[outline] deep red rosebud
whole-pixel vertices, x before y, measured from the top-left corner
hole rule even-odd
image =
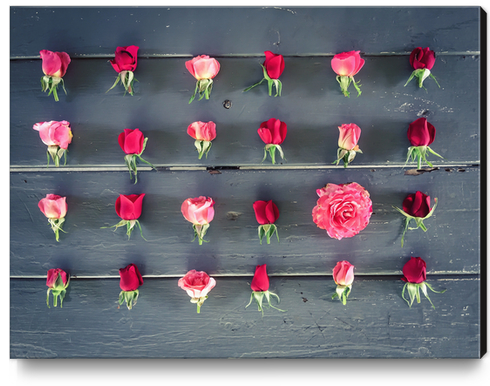
[[[143,280],[142,276],[139,271],[137,266],[134,264],[130,264],[124,268],[119,269],[120,281],[120,286],[121,290],[126,291],[134,291],[143,284]]]
[[[116,72],[129,71],[134,71],[137,66],[137,54],[139,47],[132,45],[133,46],[117,47],[115,54],[115,59],[110,61],[111,65],[112,65]]]
[[[403,270],[404,277],[401,279],[406,282],[418,284],[424,282],[426,279],[426,262],[419,257],[411,257],[411,259],[404,265]]]
[[[272,118],[267,121],[262,122],[259,129],[258,128],[258,133],[263,142],[267,144],[272,144],[279,145],[285,140],[287,132],[287,127],[286,123],[280,121],[279,119]]]
[[[116,212],[121,219],[126,220],[135,220],[139,218],[141,214],[142,210],[142,204],[145,193],[139,195],[135,194],[127,195],[121,195],[117,198],[116,202],[115,207]]]
[[[143,151],[144,141],[144,135],[138,128],[133,130],[131,129],[126,129],[118,136],[118,140],[119,144],[123,151],[127,154],[139,154]]]
[[[435,140],[436,130],[434,126],[428,122],[426,118],[421,117],[411,123],[410,124],[407,132],[407,136],[412,146],[429,146]]]
[[[276,205],[271,201],[258,201],[254,202],[253,207],[257,221],[261,225],[269,224],[273,224],[279,217],[279,211]]]
[[[57,269],[49,269],[47,273],[47,277],[46,284],[49,288],[54,288],[56,282],[58,278],[58,275],[61,274],[62,281],[64,285],[66,285],[68,280],[68,276],[67,276],[66,272],[59,268],[55,268]]]
[[[264,64],[264,66],[268,75],[271,79],[278,79],[284,70],[285,64],[283,56],[278,54],[275,54],[270,51],[265,51],[264,53],[266,58]]]
[[[427,47],[422,49],[421,47],[417,47],[411,52],[409,60],[410,60],[410,63],[415,70],[420,69],[426,69],[431,70],[435,62],[435,53]]]
[[[409,194],[403,202],[403,211],[411,216],[423,218],[427,216],[430,212],[432,210],[430,206],[430,196],[427,195],[419,191],[414,194]]]
[[[266,264],[262,264],[264,265],[257,265],[256,268],[255,272],[251,285],[251,289],[254,291],[267,291],[269,288],[269,278],[266,271]]]

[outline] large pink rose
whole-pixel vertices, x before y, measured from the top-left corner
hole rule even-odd
[[[356,235],[368,225],[370,217],[372,213],[372,202],[370,198],[369,192],[356,182],[338,185],[330,183],[323,188],[316,191],[319,197],[316,205],[313,209],[312,214],[313,220],[319,228],[325,229],[330,237],[335,238],[339,240],[345,237],[351,237]]]
[[[209,223],[213,220],[215,212],[213,207],[214,203],[213,199],[209,197],[200,196],[195,198],[189,198],[184,201],[181,207],[181,211],[185,219],[193,224],[205,225]]]
[[[58,146],[63,149],[67,149],[72,140],[73,136],[71,130],[69,121],[50,121],[48,122],[41,122],[34,124],[33,129],[39,132],[40,137],[44,144],[48,146]]]
[[[186,291],[188,295],[192,298],[201,298],[206,296],[211,289],[215,287],[216,283],[215,279],[211,277],[205,272],[201,271],[191,270],[183,277],[178,281],[178,286]]]

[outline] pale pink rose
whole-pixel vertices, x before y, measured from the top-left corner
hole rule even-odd
[[[196,121],[198,122],[194,122],[188,126],[187,133],[193,138],[200,141],[213,141],[216,137],[216,125],[213,121],[207,122]]]
[[[204,225],[209,223],[213,220],[215,211],[213,207],[214,203],[213,199],[209,197],[200,196],[195,198],[189,198],[184,201],[181,207],[181,211],[185,219],[193,224]]]
[[[48,194],[45,198],[41,199],[38,204],[41,211],[47,218],[52,219],[57,219],[64,218],[67,212],[66,197],[62,197],[58,195]]]
[[[352,183],[336,185],[331,183],[327,184],[326,187],[316,190],[319,197],[316,205],[313,209],[312,214],[313,220],[319,228],[325,229],[330,237],[335,238],[339,240],[345,237],[351,237],[356,235],[368,225],[372,211],[372,202],[368,191],[358,184],[352,181]]]
[[[66,121],[51,121],[47,122],[41,122],[34,124],[33,129],[38,131],[41,139],[46,146],[58,146],[63,149],[67,149],[69,144],[71,143],[73,137],[70,126],[70,123]]]
[[[188,295],[192,298],[201,298],[206,296],[211,289],[215,287],[216,283],[215,279],[211,277],[205,272],[201,271],[191,270],[183,277],[178,281],[178,286],[186,291]]]
[[[211,79],[215,77],[218,73],[220,69],[220,65],[217,60],[206,55],[201,55],[193,58],[192,60],[185,62],[185,65],[188,70],[197,80],[206,79]]]
[[[339,131],[339,135],[338,146],[343,149],[350,150],[356,150],[359,148],[358,143],[361,134],[361,130],[356,124],[351,123],[349,124],[342,124],[339,128],[338,126]]]
[[[351,285],[354,280],[354,266],[347,261],[338,262],[333,270],[333,276],[334,280],[337,285],[346,286]]]

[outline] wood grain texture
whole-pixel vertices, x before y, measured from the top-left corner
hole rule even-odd
[[[10,358],[478,358],[486,352],[481,294],[486,290],[479,271],[485,272],[485,260],[481,258],[481,223],[487,219],[481,212],[481,117],[481,28],[486,16],[480,7],[231,7],[227,8],[121,7],[10,7]],[[317,200],[316,190],[330,183],[345,183],[356,181],[370,192],[374,211],[369,225],[354,238],[334,240],[312,222],[311,211]],[[413,163],[403,168],[409,144],[406,135],[408,124],[423,115],[438,129],[432,148],[445,158],[429,157],[437,168],[418,173]],[[36,122],[68,119],[74,133],[66,167],[46,168],[46,147],[32,127]],[[444,294],[429,294],[436,307],[435,311],[426,299],[410,308],[401,297],[401,269],[410,256],[421,256],[427,263],[430,283]],[[400,207],[405,196],[418,190],[440,199],[434,215],[425,222],[429,232],[408,230],[403,249],[400,244],[404,218],[392,207]],[[68,52],[73,59],[64,78],[68,94],[60,93],[60,102],[40,91],[40,49]],[[116,136],[126,128],[140,128],[149,139],[143,158],[158,166],[157,172],[141,165],[138,184],[131,183]],[[362,96],[344,98],[329,64],[334,53],[359,49],[366,63],[355,79],[361,82]],[[215,199],[216,214],[202,247],[192,240],[192,229],[179,212],[184,198],[207,195]],[[185,68],[185,61],[201,53],[217,57],[222,64],[209,101],[188,102],[196,82]],[[122,85],[106,93],[117,75],[109,63],[117,46],[140,45],[135,97],[123,96]],[[136,230],[128,241],[124,230],[100,229],[119,222],[113,206],[118,194],[146,193],[140,220],[146,242]],[[256,132],[261,122],[275,116],[288,124],[288,135],[283,145],[287,161],[273,167],[262,160],[264,146]],[[272,290],[280,296],[284,313],[268,309],[263,318],[253,305],[244,309],[250,298],[250,283],[256,264],[267,264]],[[268,97],[266,85],[243,94],[243,89],[260,80],[265,49],[286,56],[282,98]],[[191,269],[205,270],[218,280],[199,316],[186,293],[177,286],[177,279]],[[117,308],[118,269],[135,262],[146,279],[135,309]],[[279,206],[279,241],[259,245],[252,202],[271,199]],[[334,167],[339,124],[352,122],[361,126],[360,153],[349,168]],[[427,78],[424,91],[413,82],[403,87],[412,70],[407,56],[418,46],[434,49],[438,57],[432,72],[442,87]],[[66,196],[69,210],[59,244],[37,205],[48,192]],[[45,271],[56,266],[68,271],[73,278],[63,309],[46,308]],[[348,260],[356,266],[354,288],[346,306],[330,297],[336,288],[330,274],[338,260]],[[199,160],[186,126],[197,120],[216,122],[218,134],[207,159]],[[232,101],[229,110],[222,107],[225,100]]]
[[[279,295],[281,302],[275,305],[288,312],[266,309],[263,318],[254,303],[245,309],[251,295],[250,278],[220,278],[204,303],[199,314],[186,293],[177,286],[177,279],[146,279],[140,290],[140,297],[131,312],[124,306],[117,310],[117,299],[120,291],[117,280],[72,280],[62,308],[46,308],[45,280],[11,280],[11,294],[16,301],[10,306],[11,341],[10,354],[12,358],[125,358],[129,357],[154,358],[311,358],[315,357],[356,358],[478,358],[480,354],[479,291],[480,280],[474,279],[426,279],[437,290],[447,289],[445,293],[429,295],[436,308],[432,309],[427,298],[409,308],[401,296],[403,282],[396,277],[385,280],[356,280],[346,306],[339,301],[330,299],[336,285],[331,278],[272,278],[270,290]]]
[[[264,50],[279,49],[281,54],[286,55],[329,53],[357,50],[368,53],[409,53],[417,46],[430,46],[438,52],[479,51],[479,7],[428,7],[424,8],[408,7],[326,7],[322,8],[280,7],[206,7],[151,7],[127,8],[11,7],[11,56],[38,56],[40,49],[62,50],[76,56],[97,55],[113,55],[115,47],[133,44],[141,46],[141,56],[152,55],[198,55],[204,53],[211,55],[231,54],[246,55],[262,54]]]
[[[65,260],[78,275],[100,275],[115,274],[127,258],[136,259],[146,274],[180,274],[201,260],[204,268],[217,273],[234,274],[253,272],[258,258],[266,258],[271,264],[271,272],[286,274],[323,273],[331,270],[337,260],[347,259],[358,267],[358,272],[366,274],[395,273],[402,268],[401,259],[411,255],[423,257],[430,261],[429,270],[435,272],[478,272],[480,264],[480,221],[479,168],[439,170],[417,176],[406,176],[403,169],[348,170],[223,171],[218,175],[204,171],[186,172],[142,172],[137,185],[131,184],[128,173],[85,172],[81,173],[11,173],[11,275],[42,275],[50,267]],[[317,199],[316,190],[330,183],[345,183],[356,181],[370,192],[374,213],[368,226],[355,237],[341,240],[332,239],[313,223],[311,213]],[[404,222],[403,217],[392,206],[401,207],[405,196],[419,190],[439,199],[435,214],[425,222],[429,231],[407,231],[404,249],[400,245]],[[192,241],[192,229],[179,210],[186,197],[213,196],[216,214],[206,237],[209,242],[201,246]],[[118,194],[136,194],[145,193],[141,223],[146,242],[136,230],[128,241],[124,230],[99,229],[116,224],[120,220],[113,209]],[[269,244],[259,245],[256,222],[252,206],[254,200],[271,200],[277,204],[281,214],[277,222],[281,243],[274,239]],[[47,221],[37,207],[38,201],[49,193],[66,196],[69,208],[64,227],[66,234],[61,234],[58,244]]]
[[[260,58],[220,59],[222,69],[216,78],[210,100],[188,102],[196,82],[185,68],[185,59],[140,59],[135,75],[138,80],[134,97],[125,95],[121,85],[106,93],[116,78],[116,73],[106,59],[79,59],[72,62],[65,78],[68,95],[60,94],[60,103],[40,90],[41,64],[40,60],[15,62],[11,69],[11,165],[45,166],[46,162],[46,147],[32,127],[35,123],[53,120],[70,121],[74,136],[68,155],[68,166],[103,165],[124,165],[124,155],[117,142],[117,135],[126,128],[138,128],[149,138],[144,158],[156,165],[224,166],[261,165],[264,144],[256,134],[261,122],[273,117],[288,123],[288,134],[283,146],[288,165],[330,165],[336,158],[339,125],[354,122],[363,129],[359,144],[363,152],[356,157],[353,165],[377,165],[404,164],[410,143],[407,138],[408,125],[422,115],[437,128],[437,137],[431,147],[445,158],[428,157],[434,164],[455,163],[478,163],[480,159],[479,98],[479,56],[451,56],[438,59],[433,71],[441,86],[440,90],[432,79],[425,80],[427,91],[417,88],[415,81],[403,87],[412,71],[407,57],[367,57],[365,66],[356,77],[362,84],[362,95],[356,98],[354,88],[351,98],[344,98],[330,66],[330,58],[286,58],[286,69],[281,79],[283,83],[283,96],[274,98],[267,95],[267,85],[262,85],[244,94],[245,87],[261,80]],[[207,159],[198,160],[193,140],[186,132],[188,124],[198,120],[217,123],[217,135]],[[230,110],[222,107],[225,100],[233,102]]]

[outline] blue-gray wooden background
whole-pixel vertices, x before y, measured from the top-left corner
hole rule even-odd
[[[52,8],[10,7],[10,358],[114,358],[125,357],[160,358],[339,357],[362,358],[479,357],[487,350],[480,330],[485,317],[481,310],[481,207],[480,164],[481,130],[481,28],[485,16],[480,8],[291,8],[269,7],[243,8]],[[311,211],[317,200],[316,190],[328,184],[356,181],[371,193],[374,208],[370,224],[355,237],[339,241],[330,238],[312,222]],[[436,168],[417,172],[415,163],[404,166],[408,144],[406,133],[409,123],[424,116],[438,129],[432,148],[445,158],[430,157]],[[65,167],[46,167],[46,147],[32,127],[37,121],[69,120],[74,135]],[[412,255],[427,261],[429,283],[444,294],[430,294],[435,310],[425,298],[410,309],[402,297],[401,269]],[[406,195],[419,190],[440,200],[434,215],[426,223],[429,232],[409,231],[401,248],[403,218],[392,206],[400,207]],[[73,59],[64,78],[67,96],[61,90],[59,103],[40,90],[41,66],[39,50],[66,51]],[[359,49],[366,64],[356,78],[362,85],[361,97],[344,98],[329,64],[334,53]],[[131,183],[116,136],[126,128],[138,128],[150,139],[143,157],[157,167],[157,172],[141,165],[137,185]],[[203,246],[192,241],[192,230],[179,211],[184,199],[201,195],[214,197],[216,213]],[[200,53],[216,57],[222,65],[209,100],[187,103],[196,83],[183,64]],[[99,229],[119,222],[113,206],[119,194],[146,193],[140,220],[146,241],[136,231],[128,242],[124,230]],[[264,145],[256,133],[261,122],[273,117],[288,123],[288,135],[282,147],[288,160],[272,167],[268,161],[261,163]],[[125,95],[121,85],[108,92],[117,75],[109,62],[118,46],[139,45],[134,96]],[[254,304],[247,308],[255,265],[266,263],[273,291],[279,295],[285,314],[269,308],[262,317]],[[261,79],[265,49],[284,55],[283,97],[268,97],[265,84],[243,94],[243,89]],[[273,200],[279,207],[278,229],[281,243],[259,244],[252,203],[257,200]],[[190,269],[205,270],[218,281],[199,313],[176,281]],[[334,165],[339,125],[354,122],[363,129],[359,144],[363,151],[347,169]],[[119,268],[136,262],[145,279],[135,309],[118,308]],[[59,244],[36,204],[49,192],[67,197],[69,210]],[[438,56],[432,72],[442,87],[429,78],[425,82],[426,90],[417,88],[415,80],[403,87],[411,72],[409,52],[418,47],[430,47]],[[45,277],[49,268],[63,268],[73,277],[62,308],[47,308]],[[217,136],[207,159],[198,160],[192,139],[185,133],[188,125],[196,120],[217,122]],[[356,279],[346,306],[330,298],[336,287],[330,273],[339,259],[354,263]],[[224,108],[224,101],[231,101],[231,108]]]

